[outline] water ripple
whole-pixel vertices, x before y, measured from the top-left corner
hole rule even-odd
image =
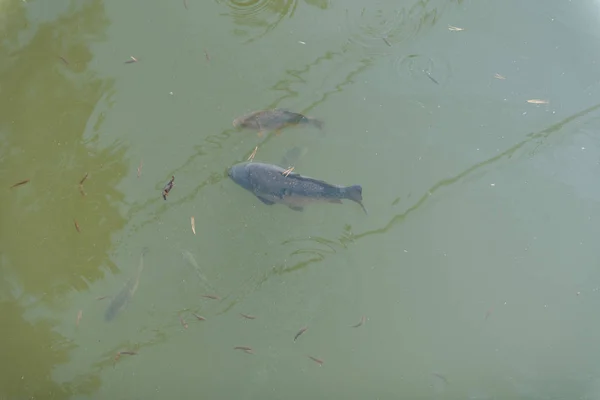
[[[407,78],[412,81],[420,82],[427,82],[442,85],[447,82],[451,75],[451,68],[449,63],[442,60],[435,60],[425,55],[411,54],[406,56],[402,56],[395,59],[393,64],[395,72],[402,78]]]
[[[217,0],[218,3],[223,4],[229,8],[229,12],[223,14],[231,17],[236,25],[243,27],[235,33],[244,36],[251,36],[248,41],[252,41],[260,38],[275,28],[284,18],[292,16],[297,6],[297,0]],[[252,31],[256,31],[261,32],[254,36]]]

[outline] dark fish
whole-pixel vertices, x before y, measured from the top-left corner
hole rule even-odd
[[[11,189],[28,183],[30,182],[30,179],[26,179],[26,180],[21,181],[14,184],[10,187]]]
[[[294,337],[294,342],[296,341],[298,337],[304,333],[308,328],[307,327],[303,327],[303,329],[302,327]]]
[[[274,109],[270,110],[266,110],[256,111],[246,115],[238,117],[233,120],[233,126],[237,128],[247,128],[261,131],[268,130],[279,130],[290,125],[309,124],[313,125],[320,129],[322,128],[323,122],[317,119],[304,116],[304,115],[283,109]]]
[[[191,313],[200,321],[205,321],[206,319],[206,318],[199,315],[195,313]]]
[[[252,348],[247,346],[238,346],[234,347],[234,350],[241,350],[249,354],[254,354]]]
[[[83,184],[88,177],[89,173],[86,173],[82,179],[80,180],[79,184],[80,186],[83,185]]]
[[[220,297],[216,295],[208,294],[206,295],[201,295],[201,297],[202,297],[214,300],[220,300]]]
[[[246,319],[248,319],[252,320],[256,318],[255,316],[242,313],[239,314]]]
[[[167,182],[162,191],[163,199],[166,200],[167,196],[172,189],[174,185],[174,176],[172,176],[172,178]]]
[[[307,204],[314,202],[342,203],[342,199],[349,199],[359,204],[367,214],[366,209],[362,203],[362,186],[356,185],[346,187],[330,184],[319,180],[293,173],[289,173],[281,167],[275,165],[251,162],[236,164],[228,170],[229,177],[240,186],[251,192],[261,201],[265,204],[270,205],[277,203],[283,204],[296,211],[302,211]]]
[[[105,316],[105,321],[111,321],[116,316],[118,312],[126,306],[131,299],[135,293],[139,284],[141,273],[144,267],[144,255],[148,252],[148,248],[144,248],[141,255],[140,259],[140,263],[137,272],[136,276],[131,278],[126,284],[123,288],[114,298],[109,305],[106,311]]]

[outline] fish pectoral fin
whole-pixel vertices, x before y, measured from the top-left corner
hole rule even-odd
[[[304,208],[299,206],[291,206],[290,204],[289,208],[295,211],[299,211],[300,212],[304,211]]]
[[[275,202],[267,199],[258,195],[255,196],[262,202],[267,205],[271,205],[275,204]]]

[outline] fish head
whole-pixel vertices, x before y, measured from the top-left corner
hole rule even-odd
[[[233,166],[229,168],[228,172],[228,176],[236,183],[246,189],[251,190],[252,188],[249,171],[247,167],[248,163],[241,163]]]

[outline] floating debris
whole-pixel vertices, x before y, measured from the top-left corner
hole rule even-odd
[[[132,56],[129,57],[131,58],[123,63],[128,64],[138,62],[138,59]]]
[[[494,78],[502,80],[503,80],[507,79],[503,76],[497,73],[494,76]]]
[[[449,25],[448,28],[451,31],[463,31],[464,29],[465,28],[461,28]]]
[[[531,99],[526,101],[529,103],[534,104],[548,104],[549,102],[548,100],[536,99]]]
[[[77,316],[76,322],[76,326],[78,327],[81,319],[82,317],[82,310],[79,310]]]
[[[143,164],[143,160],[141,160],[139,165],[137,169],[137,177],[140,178]]]
[[[194,235],[196,235],[195,224],[195,218],[193,215],[190,220],[191,222],[191,228]]]
[[[249,161],[253,161],[254,158],[257,152],[258,148],[258,146],[256,146],[254,150],[250,156],[249,156],[247,160]]]
[[[293,165],[292,167],[290,167],[284,171],[283,170],[282,175],[286,176],[287,177],[294,169]]]

